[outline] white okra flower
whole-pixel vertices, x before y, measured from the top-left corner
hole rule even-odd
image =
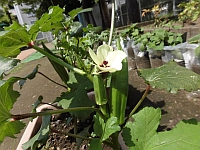
[[[100,46],[97,49],[97,53],[96,55],[92,49],[89,49],[89,53],[91,57],[96,64],[96,66],[100,71],[100,73],[106,72],[110,72],[112,73],[118,71],[122,69],[122,60],[128,56],[123,51],[119,50],[113,50],[113,48],[112,47],[105,44]]]

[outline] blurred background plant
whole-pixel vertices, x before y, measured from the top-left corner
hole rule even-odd
[[[193,22],[197,20],[199,18],[200,14],[200,4],[199,0],[191,0],[188,2],[183,2],[178,5],[178,7],[183,8],[183,11],[179,13],[181,14],[178,15],[179,20],[185,22],[192,24],[193,24]]]

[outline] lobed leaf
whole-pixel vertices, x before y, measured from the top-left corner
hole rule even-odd
[[[157,128],[159,124],[159,122],[161,118],[161,113],[160,109],[155,109],[151,107],[148,107],[144,108],[136,114],[135,113],[132,117],[134,120],[134,122],[130,122],[130,121],[126,124],[124,129],[123,130],[122,135],[127,146],[132,150],[146,150],[149,144],[152,144],[149,142],[152,142],[151,139],[156,133]]]
[[[92,11],[92,8],[88,8],[84,9],[80,7],[81,8],[78,8],[73,10],[68,13],[73,20],[79,13],[89,12]]]
[[[0,144],[2,143],[5,137],[17,138],[13,135],[20,133],[20,129],[21,130],[26,126],[25,123],[22,122],[18,120],[17,121],[11,122],[5,121],[0,123],[1,128],[0,129],[0,134],[1,132],[0,137]]]
[[[118,123],[117,117],[110,117],[106,122],[105,124],[104,120],[98,115],[95,115],[94,118],[94,134],[97,136],[101,137],[101,142],[102,142],[108,139],[110,136],[111,135],[116,132],[119,131],[120,131],[121,128],[120,127]]]
[[[200,40],[200,34],[194,36],[188,40],[190,44],[191,43],[198,43]]]
[[[198,90],[200,87],[200,75],[199,75],[184,67],[179,66],[176,62],[170,61],[169,62],[162,66],[157,68],[143,69],[139,70],[140,74],[148,84],[149,84],[154,88],[158,88],[163,89],[172,93],[177,93],[178,90],[188,90],[186,91]]]
[[[171,149],[178,150],[186,150],[190,149],[195,150],[199,150],[200,148],[200,142],[199,144],[200,136],[200,122],[197,122],[197,120],[193,119],[189,120],[184,120],[178,123],[171,131],[159,132],[151,139],[151,143],[147,149],[150,150],[167,150]]]
[[[120,131],[121,128],[120,127],[118,123],[118,121],[117,117],[113,117],[109,118],[106,122],[104,129],[104,131],[107,131],[105,132],[104,133],[102,137],[101,141],[103,141],[107,140],[110,136],[111,135],[116,132],[119,131]]]
[[[8,136],[13,138],[15,137],[14,134],[20,133],[20,130],[24,128],[25,124],[19,121],[10,122],[10,120],[12,115],[10,112],[11,108],[12,110],[13,105],[16,101],[16,99],[20,96],[19,92],[13,90],[13,85],[17,80],[18,82],[19,78],[15,78],[13,77],[4,82],[0,87],[0,123],[1,128],[0,129],[0,144],[4,139],[4,138]]]
[[[200,46],[198,46],[195,50],[195,54],[198,58],[200,55]]]
[[[131,150],[186,150],[190,149],[195,150],[199,150],[200,148],[200,122],[196,122],[198,121],[194,119],[188,120],[184,120],[178,123],[172,130],[168,131],[160,132],[156,132],[161,116],[161,112],[160,109],[155,109],[151,107],[147,107],[145,108],[144,108],[136,114],[133,115],[134,122],[127,122],[124,129],[123,130],[122,135],[126,144],[129,148]]]
[[[29,31],[30,35],[32,35],[32,38],[35,39],[37,34],[39,31],[46,32],[51,31],[55,29],[55,27],[58,28],[64,28],[60,22],[63,21],[64,17],[63,13],[64,11],[64,9],[63,9],[58,6],[54,6],[49,9],[49,13],[47,13],[43,14],[43,15],[40,19],[36,21],[32,27],[31,27]],[[57,28],[56,30],[58,30]]]
[[[12,30],[1,36],[0,37],[0,55],[6,57],[16,57],[20,52],[20,48],[29,45],[27,44],[31,41],[30,36],[26,30],[26,29],[23,28],[19,30]]]

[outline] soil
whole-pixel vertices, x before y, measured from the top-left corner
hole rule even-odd
[[[51,122],[51,132],[49,135],[49,140],[48,138],[47,143],[44,147],[43,145],[43,149],[54,150],[60,150],[58,149],[67,150],[73,150],[77,149],[76,140],[76,139],[64,134],[63,133],[69,133],[73,134],[74,132],[74,124],[71,122],[67,124],[65,123],[69,120],[72,119],[72,118],[69,113],[65,113],[67,114],[62,114],[53,116]],[[82,122],[83,121],[78,121],[77,126],[77,133],[79,133],[92,124],[92,117]],[[86,140],[83,140],[81,145],[79,149],[83,150],[88,148],[88,143],[90,143]],[[61,131],[62,133],[60,133]]]

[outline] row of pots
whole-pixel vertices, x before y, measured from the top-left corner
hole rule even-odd
[[[186,42],[173,46],[164,46],[164,48],[163,50],[159,50],[147,49],[147,51],[140,51],[140,44],[135,45],[133,41],[129,40],[128,42],[124,44],[124,50],[128,53],[129,59],[130,57],[135,60],[136,68],[140,69],[145,68],[155,68],[161,66],[167,62],[171,60],[172,60],[176,61],[179,65],[187,68],[199,74],[200,74],[200,57],[196,55],[195,54],[195,49],[200,45],[198,44],[191,44]]]

